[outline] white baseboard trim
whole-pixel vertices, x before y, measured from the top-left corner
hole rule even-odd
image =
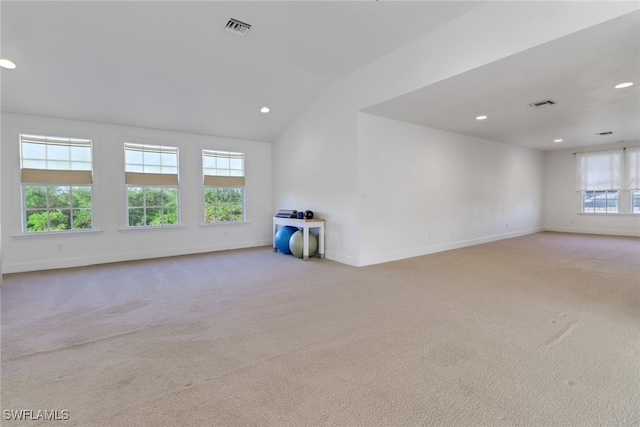
[[[621,230],[601,229],[586,228],[558,227],[545,227],[544,229],[545,231],[570,233],[585,234],[610,235],[618,236],[635,237],[640,237],[640,230],[636,231]]]
[[[82,267],[92,265],[157,258],[203,253],[263,246],[272,246],[272,240],[261,240],[259,241],[230,243],[224,244],[219,244],[185,248],[173,248],[140,252],[121,252],[116,254],[82,257],[83,258],[62,259],[47,261],[42,261],[14,264],[4,264],[2,267],[3,274],[20,273],[25,272],[56,269],[67,268]]]
[[[325,258],[330,260],[351,266],[357,267],[359,266],[358,262],[358,258],[325,250]]]
[[[522,236],[544,231],[542,226],[537,228],[524,230],[520,231],[488,236],[461,241],[457,241],[444,244],[422,247],[404,251],[399,251],[372,256],[360,259],[358,266],[365,266],[394,261],[446,251],[501,240]]]

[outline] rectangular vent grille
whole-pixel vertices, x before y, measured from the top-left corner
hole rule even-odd
[[[606,131],[608,132],[604,132],[596,133],[596,135],[603,136],[607,135],[611,135],[614,133],[611,131]]]
[[[233,18],[230,18],[227,23],[225,27],[225,31],[238,35],[243,36],[247,34],[251,27],[251,25]]]
[[[537,108],[555,105],[556,103],[555,101],[549,100],[545,100],[541,101],[535,102],[527,105],[531,106],[529,107]]]

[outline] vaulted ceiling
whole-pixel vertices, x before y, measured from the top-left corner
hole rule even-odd
[[[384,1],[322,2],[217,1],[131,2],[105,1],[99,2],[1,1],[1,56],[17,63],[15,70],[2,70],[2,111],[269,141],[273,140],[338,79],[477,7],[484,2],[406,2]],[[640,13],[632,13],[365,109],[369,113],[502,142],[543,149],[640,139]],[[252,25],[244,37],[223,30],[230,17]],[[555,106],[532,109],[527,104],[551,98]],[[613,89],[613,85],[626,81],[636,82],[630,89]],[[259,111],[265,104],[272,110],[266,115]],[[488,115],[487,121],[475,121],[477,115]],[[595,135],[610,130],[613,135]],[[552,141],[562,137],[560,146]]]
[[[160,2],[146,1],[58,2],[1,1],[2,57],[12,59],[18,68],[2,71],[2,110],[6,111],[270,141],[286,128],[301,112],[339,78],[392,51],[482,3],[476,2],[358,2],[180,1]],[[230,17],[253,25],[244,37],[223,31]],[[272,108],[269,114],[261,114],[259,110],[264,104]]]

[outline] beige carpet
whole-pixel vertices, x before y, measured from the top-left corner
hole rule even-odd
[[[304,261],[263,248],[35,273],[5,275],[2,293],[2,425],[129,426],[603,426],[640,425],[640,238],[541,233],[377,266],[355,268],[320,259]],[[68,421],[22,422],[7,420],[7,410],[68,410]]]

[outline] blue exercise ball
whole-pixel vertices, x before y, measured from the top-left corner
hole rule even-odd
[[[303,230],[298,230],[292,234],[290,238],[289,243],[290,252],[295,256],[299,258],[303,257]],[[317,239],[315,235],[309,232],[309,240],[308,244],[309,250],[309,256],[313,255],[316,251],[318,247],[318,243]]]
[[[289,245],[289,241],[291,237],[298,229],[298,228],[290,226],[285,226],[278,229],[275,235],[274,241],[277,249],[281,252],[286,254],[290,254],[291,252]]]

